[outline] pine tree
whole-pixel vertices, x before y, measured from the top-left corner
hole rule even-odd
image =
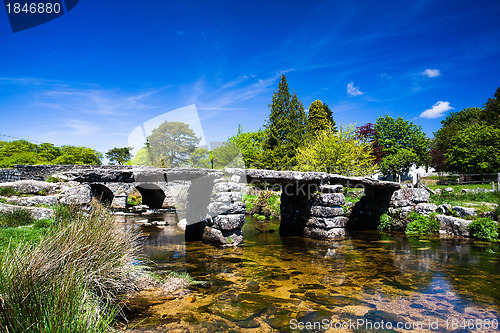
[[[274,169],[292,169],[296,164],[296,150],[301,144],[304,138],[305,130],[305,120],[306,118],[303,105],[299,100],[295,91],[293,96],[290,94],[287,82],[286,77],[282,74],[277,90],[273,94],[272,102],[270,105],[271,113],[265,126],[266,130],[266,137],[265,137],[262,167]]]
[[[306,137],[309,139],[313,139],[317,135],[322,132],[328,129],[335,131],[335,123],[332,118],[332,113],[330,109],[327,105],[322,103],[319,99],[310,104],[309,110],[306,128]]]

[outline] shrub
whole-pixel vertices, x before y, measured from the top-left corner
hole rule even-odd
[[[17,209],[12,212],[0,212],[0,227],[6,228],[7,227],[17,227],[31,224],[35,221],[29,211],[21,209]]]
[[[103,208],[95,203],[91,214],[77,214],[69,215],[72,219],[58,224],[55,228],[51,228],[38,245],[24,244],[15,249],[10,248],[0,256],[0,293],[1,297],[0,316],[0,327],[8,332],[108,332],[121,307],[117,295],[129,289],[129,285],[138,272],[132,263],[137,260],[138,247],[137,236],[126,230],[117,229],[113,219]]]
[[[468,226],[471,236],[477,239],[482,240],[492,241],[498,238],[499,235],[498,230],[499,226],[496,222],[488,218],[479,218],[470,223]]]
[[[55,183],[62,182],[65,181],[57,177],[51,176],[50,176],[44,181],[51,183]]]
[[[258,196],[254,199],[249,196],[246,197],[246,202],[251,208],[247,211],[252,215],[256,214],[265,216],[266,217],[272,217],[270,216],[279,217],[280,215],[280,199],[279,194],[276,194],[270,191],[261,191]]]
[[[20,194],[18,192],[13,189],[15,188],[9,187],[0,187],[0,196],[10,197],[13,196]]]
[[[385,213],[380,216],[379,221],[378,230],[383,231],[391,231],[391,226],[392,222],[391,217],[387,214]]]
[[[420,215],[415,212],[411,212],[408,217],[411,221],[407,226],[405,232],[406,236],[430,235],[438,232],[440,228],[439,222],[436,220],[423,215]]]

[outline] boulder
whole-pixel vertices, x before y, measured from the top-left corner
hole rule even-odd
[[[342,216],[344,213],[344,208],[341,206],[328,207],[322,206],[312,206],[310,212],[311,215],[317,217],[331,217]]]
[[[439,206],[438,206],[436,210],[437,213],[439,213],[447,215],[451,215],[451,205],[449,204],[443,204]]]
[[[437,208],[437,206],[436,204],[428,203],[420,203],[415,206],[415,212],[420,213],[418,214],[428,215],[435,212]]]
[[[445,187],[445,191],[449,193],[455,192],[453,191],[455,190],[451,187],[447,187],[446,189]]]
[[[226,244],[225,243],[225,239],[222,233],[222,231],[211,227],[206,226],[203,233],[202,237],[202,241],[206,243],[222,245]]]
[[[398,190],[393,193],[391,198],[391,202],[403,200],[407,200],[411,201],[416,204],[425,202],[429,202],[428,201],[430,197],[430,193],[424,189],[414,188],[405,188]]]
[[[306,226],[314,228],[321,228],[325,229],[338,228],[344,228],[349,218],[345,217],[326,218],[316,217],[309,217],[308,222],[307,221]]]
[[[474,208],[469,208],[458,206],[453,206],[452,209],[454,211],[461,217],[472,216],[477,216],[477,214]]]
[[[436,215],[436,219],[440,222],[440,234],[451,235],[465,236],[469,236],[469,231],[467,227],[472,221],[445,215]]]
[[[397,201],[392,201],[390,204],[391,206],[396,208],[401,207],[411,206],[415,206],[415,203],[413,201],[409,200],[395,200]]]
[[[311,202],[313,206],[324,206],[329,207],[336,206],[340,206],[345,204],[345,198],[343,194],[339,193],[320,193],[315,195],[311,198]]]
[[[90,203],[92,196],[91,189],[89,185],[84,184],[74,187],[68,188],[70,189],[65,190],[59,194],[59,202],[65,204],[75,204],[79,205],[86,204]]]

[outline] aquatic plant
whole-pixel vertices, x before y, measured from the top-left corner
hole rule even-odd
[[[392,223],[391,217],[387,214],[385,213],[381,215],[379,219],[379,224],[377,227],[378,230],[383,231],[391,231],[391,227]]]

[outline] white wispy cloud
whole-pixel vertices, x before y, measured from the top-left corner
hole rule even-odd
[[[426,69],[420,74],[422,75],[431,78],[437,77],[441,75],[440,71],[437,69]]]
[[[428,109],[421,113],[419,117],[422,118],[433,119],[442,117],[446,112],[454,108],[452,107],[451,107],[449,102],[445,101],[439,101],[435,104],[434,104],[432,108]]]
[[[361,91],[360,92],[359,87],[354,87],[353,82],[351,82],[347,84],[347,95],[353,97],[359,96],[364,94],[365,93]]]

